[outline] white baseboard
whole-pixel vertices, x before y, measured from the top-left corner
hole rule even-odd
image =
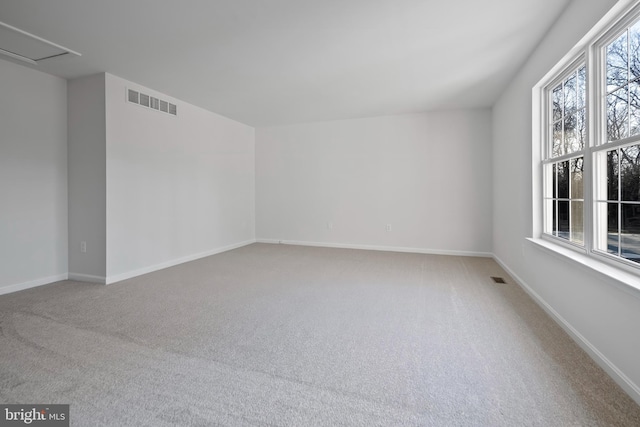
[[[106,284],[111,284],[152,272],[160,270],[184,263],[231,250],[257,242],[253,239],[218,248],[200,253],[187,256],[150,266],[128,272],[106,277]]]
[[[77,273],[73,273],[69,272],[68,279],[71,280],[85,282],[103,284],[107,283],[106,282],[106,278],[103,276],[99,276]]]
[[[68,273],[58,275],[41,278],[34,280],[0,287],[0,295],[11,293],[23,290],[48,284],[68,279]]]
[[[460,256],[487,257],[493,257],[493,254],[488,252],[460,251],[454,250],[427,249],[423,248],[403,247],[370,245],[352,244],[329,242],[321,242],[299,241],[288,240],[266,239],[255,239],[258,243],[281,244],[318,247],[340,248],[347,249],[355,249],[381,251],[426,254]]]
[[[493,254],[494,259],[516,282],[523,290],[533,298],[535,302],[545,310],[573,339],[601,368],[605,370],[608,374],[634,401],[640,405],[640,388],[629,378],[612,362],[605,356],[577,330],[537,293],[522,279],[516,274],[497,256]]]

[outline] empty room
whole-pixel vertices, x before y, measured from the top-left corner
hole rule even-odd
[[[418,0],[236,0],[190,1],[0,0],[0,425],[149,426],[640,426],[640,0],[500,0],[441,2]]]

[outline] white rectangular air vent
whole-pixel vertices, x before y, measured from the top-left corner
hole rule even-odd
[[[138,104],[139,102],[139,93],[136,91],[132,90],[128,90],[128,101],[134,103]]]
[[[156,110],[176,116],[177,116],[177,105],[164,100],[159,99],[143,93],[131,89],[127,89],[127,98],[128,102],[136,104]]]
[[[150,96],[142,93],[140,93],[139,104],[143,106],[148,107],[150,106]]]
[[[39,62],[50,58],[68,55],[72,55],[81,56],[81,54],[59,45],[14,27],[0,21],[0,54],[25,62],[35,65]]]

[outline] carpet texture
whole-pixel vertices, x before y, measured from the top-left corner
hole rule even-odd
[[[259,244],[252,245],[107,286],[66,281],[0,297],[0,403],[70,403],[72,426],[169,426],[173,425],[402,426],[640,426],[640,409],[491,259]],[[505,277],[507,284],[495,284],[489,276]]]

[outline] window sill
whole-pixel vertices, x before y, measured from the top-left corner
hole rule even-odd
[[[541,238],[527,238],[528,241],[541,250],[550,254],[556,256],[565,261],[581,267],[587,272],[595,276],[600,280],[604,280],[613,284],[623,291],[640,299],[640,276],[616,267],[606,262],[598,260],[593,256],[588,255]]]

